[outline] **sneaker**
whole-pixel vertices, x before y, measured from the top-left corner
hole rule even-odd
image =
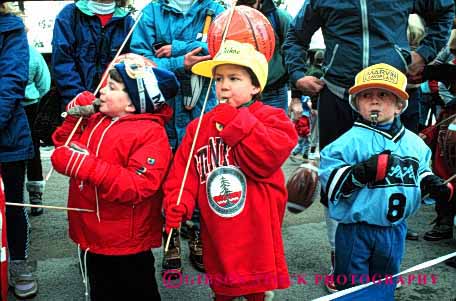
[[[181,277],[182,271],[181,252],[180,241],[180,237],[179,230],[173,229],[171,237],[169,247],[167,252],[164,251],[163,259],[162,264],[162,276],[166,276],[169,280],[176,279]],[[168,235],[166,232],[163,232],[164,240],[164,249],[167,241]]]
[[[188,244],[190,252],[190,260],[192,264],[197,270],[201,272],[205,272],[203,261],[203,248],[202,243],[200,237],[200,232],[197,228],[192,228],[192,230],[190,234],[190,238]]]
[[[447,225],[441,224],[437,222],[432,229],[424,234],[423,238],[428,241],[437,241],[445,239],[451,239],[453,236],[453,229],[451,225]]]
[[[410,229],[407,229],[406,238],[407,240],[411,240],[415,241],[419,240],[419,234],[416,232]]]
[[[329,293],[334,293],[338,291],[338,290],[336,287],[334,280],[334,275],[335,257],[335,252],[333,251],[331,251],[331,269],[327,276],[326,277],[325,284],[326,288]]]
[[[329,293],[333,293],[338,292],[338,288],[337,290],[334,280],[334,272],[332,269],[328,275],[327,274],[327,279],[325,280],[325,284],[326,288]]]
[[[38,285],[32,273],[32,269],[29,266],[26,260],[13,260],[9,262],[9,285],[14,288],[14,294],[19,298],[28,298],[32,297],[36,295],[38,291]]]
[[[43,204],[42,197],[43,193],[39,192],[29,192],[29,198],[30,204],[35,205],[41,205]],[[33,208],[32,206],[30,214],[33,216],[38,216],[43,214],[44,210],[43,208]]]

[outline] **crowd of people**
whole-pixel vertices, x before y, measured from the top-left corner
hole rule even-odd
[[[286,289],[290,284],[281,231],[287,200],[286,180],[281,167],[289,157],[297,161],[318,160],[321,184],[320,201],[324,205],[329,245],[330,277],[361,275],[393,275],[400,270],[406,239],[418,239],[418,234],[407,228],[407,218],[417,211],[422,202],[435,203],[437,214],[434,226],[423,237],[431,242],[452,238],[456,204],[451,177],[456,171],[456,106],[456,63],[455,4],[453,0],[357,1],[306,0],[294,19],[271,0],[238,0],[236,9],[253,11],[267,18],[275,35],[274,53],[269,61],[253,45],[232,40],[225,41],[215,56],[210,56],[207,42],[209,25],[228,8],[213,0],[152,0],[134,20],[127,6],[129,1],[101,0],[79,0],[65,6],[55,18],[50,69],[39,52],[28,44],[22,13],[5,1],[0,1],[0,169],[7,202],[24,203],[24,183],[32,206],[30,213],[22,207],[6,207],[10,284],[19,299],[35,296],[39,287],[27,261],[30,232],[28,215],[41,216],[45,184],[40,158],[40,142],[33,130],[40,101],[54,82],[65,119],[51,136],[55,147],[51,159],[54,170],[70,178],[68,207],[91,209],[92,213],[68,212],[69,236],[76,243],[87,296],[94,300],[160,300],[152,248],[163,248],[162,272],[170,274],[182,272],[181,236],[188,238],[191,263],[210,277],[215,300],[270,300],[275,289]],[[321,28],[326,49],[311,49],[312,36]],[[330,280],[325,283],[329,292],[345,289],[361,281],[343,285]],[[394,295],[395,283],[383,293],[390,298]]]

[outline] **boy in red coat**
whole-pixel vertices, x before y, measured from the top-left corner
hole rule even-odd
[[[132,300],[161,300],[155,279],[154,258],[150,248],[161,247],[162,219],[161,215],[162,199],[161,186],[172,157],[171,150],[163,124],[171,118],[172,110],[164,101],[173,97],[178,89],[178,83],[173,73],[161,69],[143,66],[138,62],[127,61],[115,65],[109,72],[108,84],[101,91],[99,112],[92,115],[84,120],[84,124],[76,133],[68,146],[63,146],[78,119],[70,115],[52,136],[57,147],[51,158],[53,166],[57,171],[70,177],[70,182],[68,206],[88,209],[92,209],[95,213],[68,212],[70,238],[82,249],[81,257],[84,261],[84,271],[89,277],[91,300],[118,300],[123,297]],[[90,92],[84,92],[76,97],[68,106],[82,106],[90,104],[95,97]]]
[[[214,77],[219,104],[203,117],[180,204],[176,204],[186,164],[199,120],[192,121],[188,127],[182,143],[178,149],[170,172],[164,185],[165,199],[166,229],[177,228],[184,218],[190,218],[197,203],[201,213],[201,235],[203,246],[203,262],[217,301],[231,300],[242,295],[249,300],[264,300],[265,292],[289,287],[289,278],[281,232],[287,197],[284,175],[281,168],[297,141],[297,136],[292,123],[283,111],[261,103],[257,97],[266,84],[268,63],[263,55],[255,50],[252,45],[227,40],[214,59],[196,64],[192,70],[196,74],[208,77]]]
[[[294,156],[299,155],[301,155],[303,159],[308,159],[309,138],[310,132],[310,120],[308,116],[304,115],[304,113],[303,113],[296,119],[298,120],[294,120],[295,128],[299,138],[298,139],[298,143],[295,148],[294,148],[292,153]]]

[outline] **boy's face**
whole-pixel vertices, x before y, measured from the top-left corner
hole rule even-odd
[[[371,114],[377,111],[378,115],[377,123],[383,123],[388,123],[393,121],[396,115],[400,113],[402,109],[402,103],[398,101],[396,95],[388,91],[381,89],[373,88],[360,92],[357,96],[356,101],[359,112],[363,118],[368,121],[371,121]]]
[[[108,84],[104,88],[100,90],[100,112],[101,112],[111,117],[121,117],[125,115],[135,113],[135,108],[130,99],[127,92],[125,90],[125,84],[117,82],[113,80],[109,76],[108,80]]]
[[[215,68],[214,75],[214,79],[216,82],[216,94],[219,102],[225,102],[234,107],[238,107],[243,104],[251,101],[252,97],[260,92],[260,88],[253,85],[250,75],[244,67],[230,64],[223,65],[220,65]]]

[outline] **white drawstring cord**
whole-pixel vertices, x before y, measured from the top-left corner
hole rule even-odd
[[[85,288],[85,300],[88,301],[89,301],[88,283],[87,266],[87,254],[90,248],[87,248],[84,252],[84,263],[82,263],[81,256],[81,252],[80,245],[79,243],[77,247],[78,251],[78,257],[80,268],[82,278]]]
[[[96,150],[95,156],[98,157],[99,151],[103,140],[105,136],[105,135],[112,125],[118,121],[120,119],[113,119],[109,126],[106,127],[102,133],[102,134],[98,143]],[[101,222],[101,219],[99,209],[99,204],[98,191],[96,185],[95,187],[96,205],[96,212],[98,220],[98,222]]]

